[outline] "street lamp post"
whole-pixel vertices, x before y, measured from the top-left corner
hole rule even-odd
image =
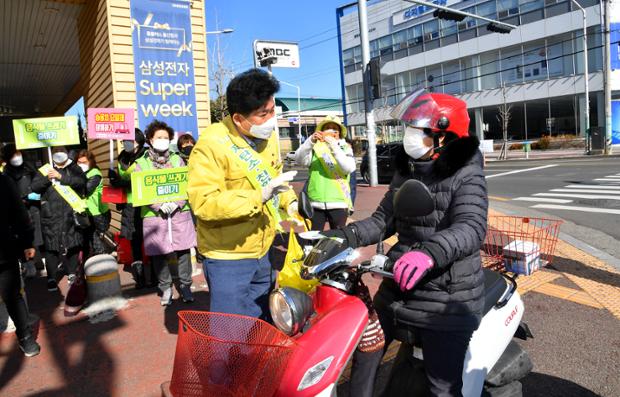
[[[286,85],[297,89],[297,93],[298,115],[298,138],[300,146],[302,144],[301,123],[301,101],[300,90],[300,86],[295,85],[281,80],[279,80],[279,82]]]
[[[205,34],[226,34],[234,32],[234,29],[228,28],[225,29],[213,31],[206,31]]]
[[[588,131],[590,127],[590,112],[589,89],[589,77],[588,60],[587,29],[587,17],[585,9],[575,0],[571,0],[574,5],[579,8],[582,13],[583,43],[583,53],[584,75],[584,83],[585,105],[584,125],[585,129],[586,146],[586,154],[588,154],[591,149],[588,135]]]

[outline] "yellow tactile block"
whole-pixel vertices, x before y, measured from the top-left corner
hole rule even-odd
[[[519,276],[517,279],[518,290],[520,294],[524,294],[529,291],[533,290],[560,277],[560,274],[546,271],[540,270],[528,276]]]
[[[546,283],[533,289],[534,292],[540,293],[576,303],[600,309],[605,308],[599,302],[594,299],[588,294],[586,292],[575,289],[549,283]]]

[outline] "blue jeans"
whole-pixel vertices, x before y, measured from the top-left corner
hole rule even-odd
[[[239,314],[259,318],[270,322],[269,305],[269,293],[274,288],[275,277],[268,256],[257,259],[224,260],[205,258],[203,265],[210,293],[210,311],[224,313]]]

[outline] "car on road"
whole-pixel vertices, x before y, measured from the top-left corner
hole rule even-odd
[[[291,151],[287,153],[285,157],[285,162],[289,164],[291,164],[295,163],[295,151]]]
[[[395,172],[395,160],[397,151],[402,149],[402,143],[398,142],[399,143],[393,143],[376,145],[378,182],[381,183],[390,183],[391,180]],[[368,161],[368,154],[367,150],[362,159],[360,167],[360,172],[363,179],[366,183],[370,183],[370,177]]]

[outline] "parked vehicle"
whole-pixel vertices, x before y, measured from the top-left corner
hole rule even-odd
[[[335,396],[338,380],[362,337],[368,323],[368,309],[357,293],[363,273],[372,273],[385,277],[392,277],[390,260],[382,253],[382,242],[377,246],[377,254],[369,261],[353,266],[360,253],[338,239],[321,238],[319,233],[317,241],[305,257],[301,273],[304,279],[320,279],[320,283],[310,295],[293,288],[285,287],[273,291],[270,296],[270,309],[275,326],[286,335],[278,334],[271,325],[249,317],[226,315],[229,320],[251,322],[242,330],[232,324],[207,318],[218,313],[206,313],[193,324],[181,322],[171,388],[172,396],[182,396],[191,391],[195,395],[321,396]],[[532,337],[526,324],[521,323],[524,307],[513,278],[485,269],[486,300],[482,322],[473,335],[465,358],[462,391],[464,396],[480,396],[484,389],[486,396],[522,397],[520,380],[531,371],[532,365],[527,354],[512,340],[514,336]],[[434,211],[434,201],[426,187],[420,181],[410,180],[408,191],[416,194],[413,201],[409,195],[395,199],[395,205],[407,209],[404,216],[424,216]],[[396,361],[399,365],[415,363],[424,377],[422,350],[396,334],[402,343]],[[417,378],[411,370],[394,372],[391,386],[404,384],[403,395],[412,395],[409,386]],[[182,342],[181,337],[194,328],[198,330]],[[236,339],[234,343],[223,341],[224,337]],[[200,312],[186,312],[198,316]],[[192,374],[186,374],[191,366]],[[192,377],[184,383],[183,378]]]
[[[295,151],[291,151],[287,153],[285,157],[285,162],[291,164],[295,162]]]
[[[377,160],[377,170],[379,183],[390,183],[391,180],[395,172],[395,156],[398,150],[402,150],[402,143],[391,143],[389,144],[381,144],[376,146]],[[370,177],[368,161],[368,153],[367,150],[362,159],[360,167],[361,176],[366,183],[370,183]]]

